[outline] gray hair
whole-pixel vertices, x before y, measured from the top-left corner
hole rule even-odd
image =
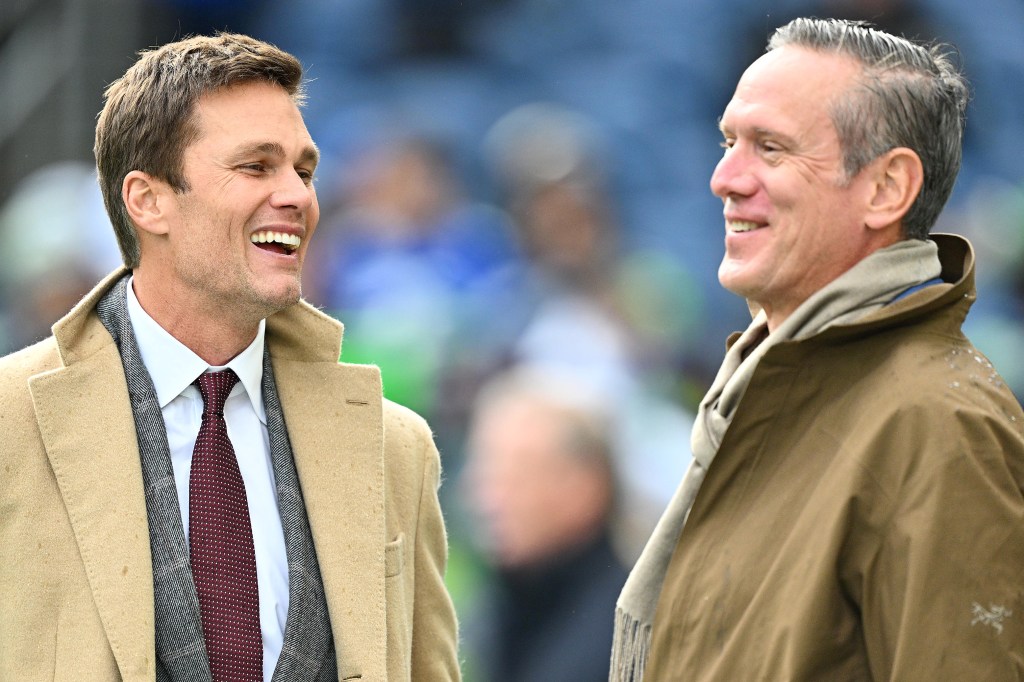
[[[863,79],[851,92],[851,97],[833,104],[830,114],[842,147],[846,177],[851,179],[872,161],[893,148],[906,147],[917,153],[923,165],[923,184],[920,192],[904,217],[903,232],[906,239],[926,239],[950,195],[961,165],[963,133],[968,92],[967,83],[949,57],[949,46],[938,44],[921,45],[873,28],[863,22],[831,19],[798,18],[776,30],[767,46],[768,51],[785,46],[795,46],[852,57],[863,66]]]
[[[244,35],[222,33],[215,36],[191,37],[140,53],[140,58],[117,80],[106,89],[104,106],[98,117],[94,147],[100,187],[125,265],[130,268],[138,267],[141,254],[135,226],[128,214],[121,195],[123,179],[132,170],[142,171],[166,182],[180,193],[190,189],[183,173],[182,162],[184,151],[200,134],[195,116],[196,104],[203,95],[219,89],[247,82],[267,82],[281,86],[297,105],[301,105],[304,97],[301,65],[295,57],[269,44]]]

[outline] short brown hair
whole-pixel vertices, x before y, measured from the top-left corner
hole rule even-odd
[[[94,151],[102,195],[126,266],[133,269],[139,265],[140,249],[135,227],[122,201],[121,190],[124,177],[132,170],[139,170],[166,182],[181,193],[190,189],[183,175],[182,160],[184,151],[200,133],[195,118],[196,104],[203,95],[225,87],[252,81],[264,81],[281,86],[298,106],[305,100],[301,64],[294,56],[264,42],[241,34],[220,33],[214,36],[195,36],[141,52],[139,58],[122,77],[112,83],[104,93],[105,103],[97,122]]]

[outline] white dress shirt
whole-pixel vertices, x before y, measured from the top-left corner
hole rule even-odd
[[[160,326],[140,305],[133,291],[133,280],[129,280],[127,291],[127,308],[142,360],[152,379],[165,424],[184,531],[187,540],[189,529],[189,483],[192,454],[200,426],[203,404],[199,390],[191,384],[201,373],[229,368],[240,378],[225,402],[224,417],[245,487],[252,528],[258,583],[260,622],[262,635],[264,680],[269,682],[280,655],[289,601],[288,565],[283,531],[279,514],[262,391],[265,321],[261,321],[255,341],[224,366],[212,367]]]

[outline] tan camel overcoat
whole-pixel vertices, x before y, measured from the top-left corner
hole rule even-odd
[[[53,336],[0,361],[0,680],[102,680],[147,681],[155,678],[154,594],[146,507],[136,434],[119,351],[93,311],[98,300],[123,272],[110,275],[53,328]],[[438,501],[439,457],[426,423],[419,416],[382,398],[379,372],[375,367],[339,364],[342,326],[303,302],[267,319],[267,341],[322,574],[337,653],[340,679],[440,681],[458,679],[455,615],[443,579],[447,555],[445,530]]]

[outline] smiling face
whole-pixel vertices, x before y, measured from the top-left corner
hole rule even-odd
[[[829,114],[830,104],[849,93],[861,71],[858,63],[848,57],[789,46],[770,51],[747,68],[721,119],[725,151],[711,178],[712,192],[723,200],[726,224],[725,255],[718,272],[722,286],[758,304],[768,315],[769,329],[774,329],[809,297],[880,246],[877,234],[866,227],[864,217],[873,190],[868,172],[847,180],[838,136]]]
[[[300,273],[306,251],[320,215],[312,177],[319,156],[296,105],[282,88],[271,84],[255,82],[231,86],[206,95],[198,101],[195,117],[200,135],[183,153],[183,171],[189,189],[181,193],[163,192],[164,208],[160,236],[145,243],[137,280],[158,284],[162,301],[173,301],[179,317],[194,308],[250,327],[261,319],[296,302],[300,295]]]

